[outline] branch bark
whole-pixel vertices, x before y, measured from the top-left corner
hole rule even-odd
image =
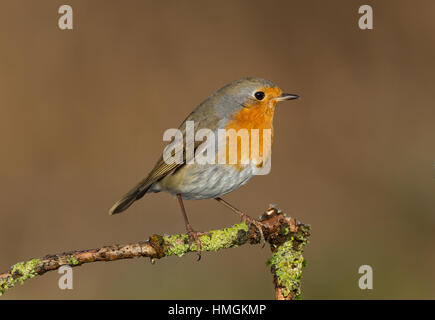
[[[63,265],[74,267],[87,263],[102,261],[111,261],[141,257],[149,257],[153,263],[156,259],[175,255],[180,257],[187,253],[196,252],[197,248],[194,242],[190,247],[187,234],[179,234],[170,236],[152,235],[148,240],[125,245],[115,245],[87,250],[79,250],[46,256],[40,259],[33,259],[15,264],[6,272],[0,274],[0,296],[17,284],[21,284],[26,280],[59,268]],[[276,300],[290,300],[300,298],[301,292],[300,282],[305,261],[302,255],[303,248],[308,242],[310,227],[287,216],[275,207],[271,207],[260,217],[263,227],[263,232],[265,239],[270,245],[272,256],[267,262],[272,271]],[[223,249],[236,247],[246,244],[256,244],[261,242],[260,234],[256,227],[243,222],[228,228],[210,231],[207,235],[200,236],[203,251],[217,251]]]

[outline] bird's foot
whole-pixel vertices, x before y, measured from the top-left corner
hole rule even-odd
[[[197,252],[198,258],[197,260],[198,262],[201,258],[201,242],[199,238],[199,237],[203,235],[208,235],[208,233],[204,232],[195,231],[190,225],[187,225],[186,227],[188,238],[189,236],[189,248],[190,250],[193,241],[195,241],[197,246]]]
[[[258,230],[260,235],[260,242],[262,246],[263,249],[266,243],[263,231],[263,227],[266,225],[264,223],[257,220],[243,213],[240,213],[241,218],[243,222],[247,223],[248,225],[251,224],[255,226]]]

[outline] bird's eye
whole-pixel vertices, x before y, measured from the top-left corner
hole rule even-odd
[[[265,96],[265,93],[261,91],[256,91],[254,95],[257,100],[263,100]]]

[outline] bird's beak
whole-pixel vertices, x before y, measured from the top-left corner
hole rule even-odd
[[[299,98],[299,96],[294,94],[283,93],[278,97],[274,99],[279,102],[281,101],[297,99]]]

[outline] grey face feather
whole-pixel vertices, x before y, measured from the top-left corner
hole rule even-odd
[[[207,109],[212,107],[221,119],[228,118],[229,115],[244,107],[244,104],[251,99],[255,100],[253,94],[257,91],[265,87],[275,87],[276,85],[272,82],[266,79],[249,77],[234,81],[222,87],[201,103],[198,107]]]

